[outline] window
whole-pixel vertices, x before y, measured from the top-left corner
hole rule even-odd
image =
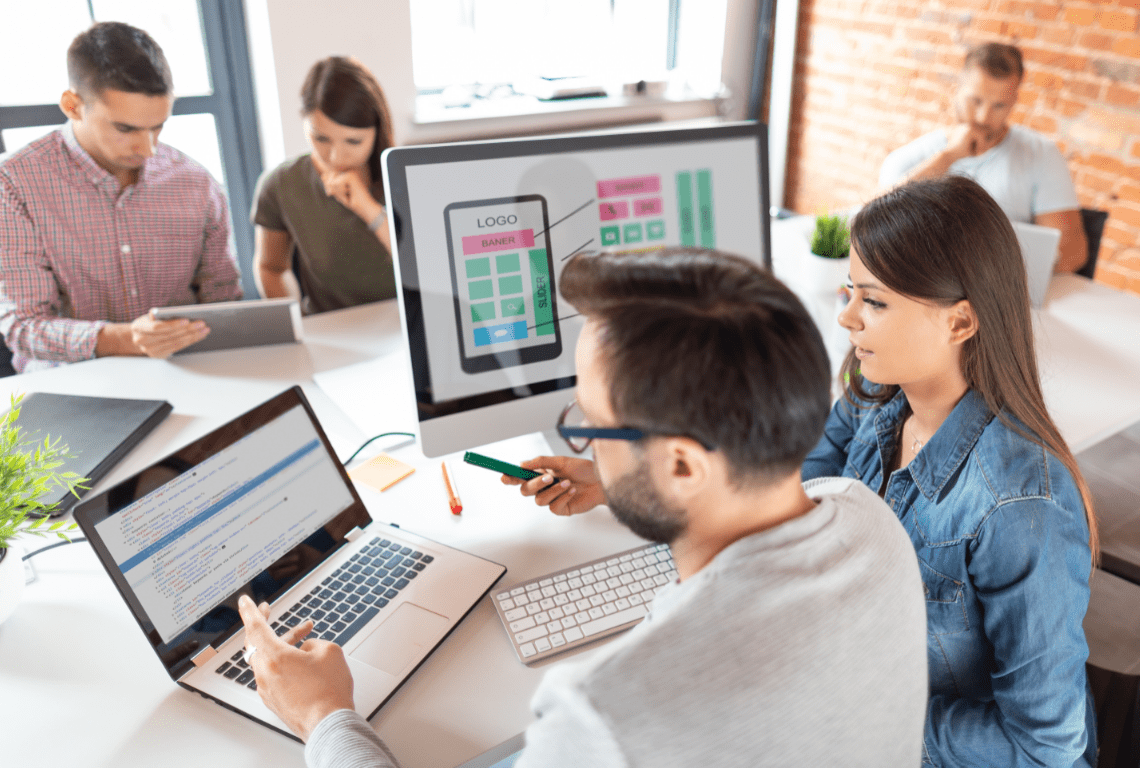
[[[703,0],[686,4],[678,0],[417,0],[411,3],[413,76],[420,98],[438,94],[446,106],[461,106],[480,100],[526,97],[548,98],[563,93],[585,92],[621,95],[623,86],[643,81],[653,84],[651,94],[666,85],[675,93],[701,97],[714,96],[719,87],[727,0]]]
[[[66,119],[57,105],[61,92],[67,88],[66,49],[74,37],[94,21],[123,21],[146,30],[162,48],[171,66],[177,99],[160,139],[198,160],[225,186],[229,199],[236,251],[242,270],[243,289],[247,298],[257,295],[252,273],[252,231],[247,219],[254,185],[262,169],[241,0],[162,0],[41,0],[16,5],[6,12],[6,28],[26,31],[20,35],[7,35],[0,51],[0,159],[53,130]]]

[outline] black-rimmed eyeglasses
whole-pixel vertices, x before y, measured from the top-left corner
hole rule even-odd
[[[596,427],[588,426],[576,400],[573,400],[564,408],[557,423],[557,431],[574,453],[583,453],[595,439],[604,439],[634,441],[640,440],[650,435],[667,435],[672,433],[629,427]],[[689,438],[696,440],[707,450],[712,451],[716,449],[704,441],[694,438]]]

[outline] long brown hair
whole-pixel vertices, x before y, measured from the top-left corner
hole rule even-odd
[[[1072,475],[1083,499],[1094,563],[1098,556],[1098,535],[1091,494],[1074,457],[1047,411],[1040,385],[1025,269],[1018,240],[1006,215],[989,194],[972,179],[949,174],[940,178],[907,183],[868,203],[851,221],[851,243],[869,272],[890,289],[911,298],[946,307],[966,299],[978,318],[978,330],[962,347],[961,366],[967,385],[978,393],[1004,425],[1054,454]],[[853,349],[843,364],[847,398],[853,405],[887,403],[899,390],[899,385],[865,386]]]
[[[375,142],[368,162],[374,186],[380,186],[381,174],[380,155],[385,150],[395,144],[389,108],[379,83],[367,68],[354,58],[333,56],[314,63],[308,73],[301,88],[302,116],[307,116],[318,110],[336,123],[353,128],[376,128]]]

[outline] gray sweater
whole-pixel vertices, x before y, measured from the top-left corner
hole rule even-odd
[[[918,766],[927,694],[925,603],[914,550],[896,517],[875,494],[854,480],[820,479],[804,485],[820,505],[805,515],[733,543],[691,579],[659,589],[648,619],[586,661],[567,661],[549,670],[532,701],[537,719],[526,732],[527,746],[515,768],[663,766]],[[349,768],[397,765],[366,721],[347,709],[328,716],[314,731],[304,753],[311,768]]]

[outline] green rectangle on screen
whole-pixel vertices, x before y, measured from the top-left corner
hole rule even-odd
[[[506,295],[519,294],[523,292],[523,284],[521,275],[513,275],[511,276],[499,278],[499,291],[500,295]]]
[[[502,314],[504,318],[514,316],[525,315],[525,298],[520,296],[507,299],[503,299],[500,303],[501,304]]]
[[[481,280],[477,281],[473,281],[468,284],[469,292],[469,296],[471,300],[490,299],[494,294],[494,288],[491,280]]]
[[[641,242],[643,239],[643,231],[641,223],[633,223],[624,225],[623,232],[623,240],[626,244]]]
[[[711,170],[706,169],[697,171],[698,203],[698,217],[700,233],[700,243],[703,248],[715,248],[715,224],[713,214]]]
[[[696,245],[696,240],[692,192],[692,178],[690,172],[679,172],[676,176],[680,238],[681,245],[692,246]]]
[[[528,251],[532,283],[532,297],[536,326],[536,335],[554,335],[556,331],[553,318],[553,311],[552,282],[549,270],[547,253],[545,249],[533,249]]]
[[[504,254],[496,256],[496,270],[498,274],[506,274],[521,271],[519,254]]]
[[[490,276],[491,272],[490,267],[490,259],[486,257],[482,258],[470,259],[466,261],[466,278],[486,277]]]
[[[489,320],[495,319],[496,315],[494,301],[471,305],[471,314],[473,323],[478,323]]]

